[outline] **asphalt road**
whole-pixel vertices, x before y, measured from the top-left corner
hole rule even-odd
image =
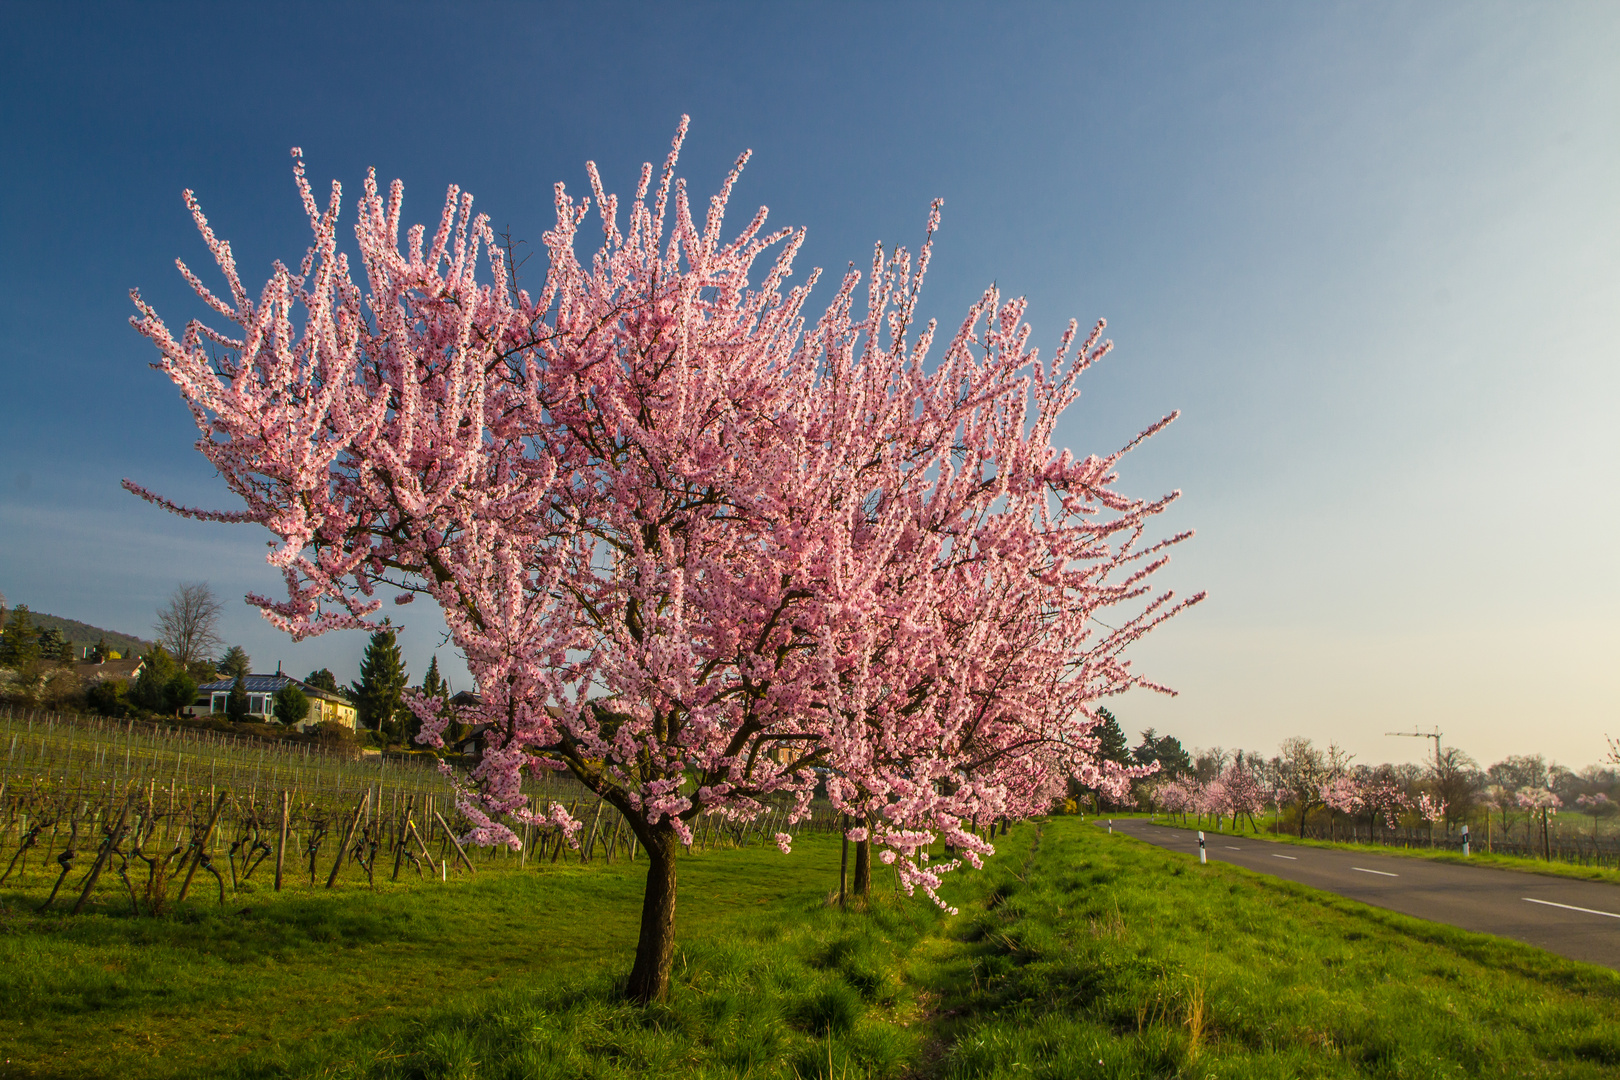
[[[1568,958],[1620,970],[1620,885],[1550,877],[1531,873],[1426,860],[1292,845],[1205,831],[1207,859],[1226,862],[1412,916],[1472,931],[1494,934],[1524,942]],[[1197,858],[1197,831],[1123,818],[1112,823],[1114,831]]]

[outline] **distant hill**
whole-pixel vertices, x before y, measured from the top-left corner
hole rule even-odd
[[[96,645],[98,641],[104,638],[109,648],[118,652],[125,657],[145,654],[153,647],[154,642],[134,636],[103,629],[78,621],[48,614],[30,609],[31,622],[37,628],[55,628],[75,647],[88,647]],[[8,620],[11,606],[7,606]]]

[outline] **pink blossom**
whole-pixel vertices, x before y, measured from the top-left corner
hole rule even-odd
[[[1532,811],[1545,811],[1554,815],[1563,804],[1559,796],[1548,789],[1526,787],[1517,792],[1515,799],[1520,808]]]
[[[249,598],[294,638],[372,625],[384,599],[425,596],[437,604],[482,696],[460,719],[489,725],[488,748],[461,801],[477,842],[515,844],[526,771],[563,768],[623,814],[655,863],[672,859],[702,813],[749,819],[786,800],[800,821],[821,776],[830,799],[893,858],[903,888],[931,895],[960,860],[928,863],[927,845],[944,838],[974,865],[993,850],[972,824],[1044,811],[1069,777],[1113,793],[1153,771],[1098,761],[1093,702],[1132,688],[1165,689],[1131,669],[1126,649],[1190,603],[1149,583],[1187,533],[1149,541],[1148,526],[1177,496],[1137,499],[1115,489],[1122,456],[1175,418],[1167,415],[1114,453],[1078,457],[1050,441],[1084,371],[1110,350],[1100,321],[1083,337],[1072,320],[1049,358],[1033,347],[1023,301],[988,287],[934,356],[937,325],[915,320],[940,204],[919,252],[876,249],[868,276],[847,272],[819,315],[806,310],[815,275],[788,286],[803,231],[766,231],[763,207],[729,240],[722,225],[743,154],[700,220],[675,172],[685,119],[654,189],[648,165],[626,215],[587,166],[602,243],[584,258],[575,250],[592,204],[556,186],[544,279],[522,283],[469,194],[449,188],[436,225],[403,227],[403,185],[366,178],[354,228],[356,258],[339,249],[340,185],[320,204],[295,151],[294,179],[312,234],[297,269],[279,263],[255,300],[189,191],[185,200],[226,284],[216,295],[185,265],[180,270],[224,329],[192,322],[177,336],[137,293],[135,323],[192,409],[203,453],[245,507],[222,514],[176,506],[130,482],[129,490],[187,516],[261,524],[277,539],[268,559],[283,575],[286,599]],[[424,745],[441,746],[446,717],[415,700]]]

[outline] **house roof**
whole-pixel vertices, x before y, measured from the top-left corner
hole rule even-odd
[[[244,690],[248,693],[276,693],[289,684],[298,686],[306,695],[343,704],[353,704],[341,695],[316,687],[285,674],[262,675],[258,674],[243,675]],[[199,695],[230,691],[236,681],[228,678],[202,684],[198,688]]]
[[[79,676],[94,681],[110,679],[133,679],[137,677],[144,663],[142,658],[109,660],[98,663],[92,662],[82,662],[74,664],[74,670]]]

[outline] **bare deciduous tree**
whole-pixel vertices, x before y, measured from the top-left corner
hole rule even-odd
[[[222,606],[206,582],[190,582],[178,584],[166,605],[159,609],[154,629],[158,641],[184,666],[213,657],[223,642],[217,632]]]

